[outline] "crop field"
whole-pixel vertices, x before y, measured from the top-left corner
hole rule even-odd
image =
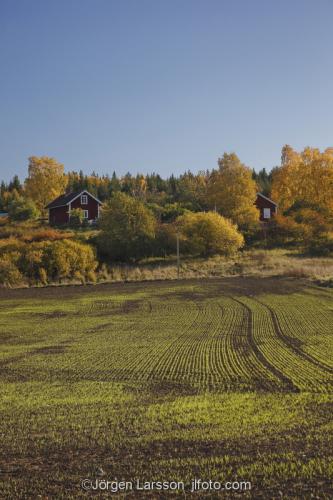
[[[0,290],[0,420],[1,448],[0,473],[1,483],[0,498],[77,498],[117,496],[117,492],[86,491],[80,486],[83,479],[162,481],[182,481],[187,485],[195,478],[218,481],[251,481],[251,491],[130,491],[120,494],[129,498],[161,498],[175,496],[182,498],[333,498],[333,290],[316,287],[300,280],[281,278],[226,278],[193,281],[138,283],[17,290]]]

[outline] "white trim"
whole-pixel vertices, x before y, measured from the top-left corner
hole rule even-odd
[[[277,207],[278,206],[277,203],[276,203],[269,198],[262,194],[263,193],[257,192],[257,196],[259,196],[263,198],[271,203]]]
[[[49,207],[50,204],[54,202],[51,202],[44,208],[49,210],[55,208],[66,206],[67,206],[75,200],[83,194],[81,193],[85,193],[96,201],[101,205],[103,204],[100,200],[95,197],[89,192],[87,190],[83,190],[76,196],[68,202],[66,204],[58,205],[57,205],[53,207]]]
[[[87,210],[83,210],[83,218],[88,220],[89,218],[89,211]]]
[[[72,199],[71,198],[71,203],[75,200],[83,194],[81,193],[86,193],[88,195],[100,204],[102,205],[102,202],[99,200],[86,190],[84,190],[80,192],[77,196]]]

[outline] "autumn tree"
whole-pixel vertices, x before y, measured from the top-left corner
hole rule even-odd
[[[155,235],[156,225],[156,221],[154,215],[142,202],[123,193],[116,193],[111,199],[108,204],[103,210],[100,220],[100,225],[101,231],[97,239],[97,244],[100,254],[116,260],[120,260],[137,259],[141,257],[149,255]]]
[[[234,253],[244,245],[244,239],[241,233],[237,230],[237,226],[233,224],[230,220],[214,212],[188,212],[176,220],[176,225],[183,238],[182,246],[191,254],[198,254],[205,256],[216,254],[230,255]]]
[[[273,172],[272,196],[279,204],[279,215],[276,219],[277,231],[277,236],[290,243],[299,246],[313,254],[329,254],[333,247],[332,231],[333,225],[333,150],[329,148],[323,152],[316,148],[305,148],[301,153],[297,152],[287,145],[282,148],[281,167]]]
[[[25,182],[25,189],[26,195],[34,201],[39,210],[43,211],[46,205],[55,198],[64,192],[67,181],[64,172],[64,166],[52,158],[44,156],[40,157],[33,156],[29,158],[28,177]]]
[[[250,169],[243,164],[241,162],[235,153],[228,154],[224,153],[223,157],[218,160],[219,169],[212,172],[208,181],[208,192],[207,196],[210,207],[217,210],[225,217],[230,219],[241,228],[246,230],[257,224],[259,217],[259,212],[254,204],[256,199],[257,187],[255,182],[252,178],[252,173]]]
[[[330,148],[321,153],[319,149],[306,147],[301,153],[296,152],[288,144],[282,148],[281,163],[281,167],[273,172],[272,193],[272,198],[279,203],[280,212],[286,211],[296,203],[303,202],[317,205],[319,207],[325,208],[332,213],[333,211],[333,155]]]

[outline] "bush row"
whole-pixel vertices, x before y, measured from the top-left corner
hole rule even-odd
[[[35,242],[28,245],[22,242],[13,242],[1,248],[0,263],[0,284],[8,286],[16,285],[22,283],[35,284],[37,283],[46,284],[50,282],[60,282],[67,279],[78,279],[82,282],[88,281],[95,281],[95,271],[97,267],[97,263],[94,250],[90,245],[84,244],[70,240],[62,240],[60,241],[51,241]]]
[[[229,220],[214,212],[186,212],[180,216],[172,223],[163,223],[157,221],[152,211],[147,208],[143,203],[122,193],[114,196],[109,203],[103,210],[99,223],[100,233],[93,241],[97,246],[101,258],[107,260],[127,261],[138,260],[144,257],[170,255],[176,252],[176,241],[180,242],[182,254],[208,256],[216,254],[225,255],[231,255],[244,246],[244,238],[233,223]]]

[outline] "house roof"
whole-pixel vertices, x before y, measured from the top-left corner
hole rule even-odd
[[[103,203],[86,190],[81,190],[83,191],[79,191],[61,195],[47,205],[45,208],[49,209],[68,205],[82,194],[86,194],[88,195],[100,204],[102,204]]]
[[[272,200],[261,193],[259,192],[258,191],[257,196],[259,196],[273,204],[273,205],[277,206],[277,203],[276,203]]]

